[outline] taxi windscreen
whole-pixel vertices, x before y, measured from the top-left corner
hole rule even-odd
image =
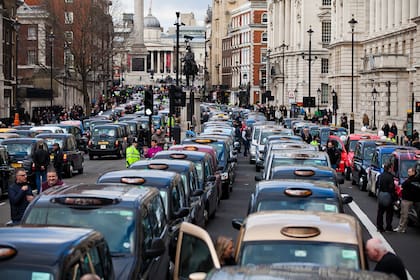
[[[273,168],[278,166],[291,165],[303,165],[322,166],[328,166],[328,162],[326,158],[325,159],[315,158],[288,158],[274,158],[271,167]]]
[[[59,225],[92,228],[103,234],[108,244],[112,254],[132,254],[134,251],[135,240],[134,233],[135,226],[134,219],[134,214],[132,210],[128,209],[115,208],[109,209],[85,207],[80,208],[58,207],[36,207],[32,208],[24,224]]]
[[[323,266],[332,266],[350,269],[360,269],[360,259],[357,245],[322,242],[300,241],[289,241],[269,241],[247,242],[244,243],[239,262],[240,266],[251,265],[262,265],[278,263],[310,263]]]

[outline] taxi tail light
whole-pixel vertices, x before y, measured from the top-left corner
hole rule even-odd
[[[63,156],[63,161],[66,162],[67,162],[68,159],[67,154],[64,153]]]
[[[115,147],[118,147],[119,146],[119,142],[118,139],[115,143]]]

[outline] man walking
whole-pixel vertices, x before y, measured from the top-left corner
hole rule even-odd
[[[388,250],[382,240],[377,238],[372,238],[367,241],[366,246],[366,250],[368,257],[373,261],[378,263],[374,269],[374,270],[379,272],[383,272],[389,274],[393,274],[402,280],[406,280],[407,276],[404,265],[399,257],[394,254]]]
[[[138,144],[136,139],[133,139],[132,143],[126,150],[126,167],[128,168],[135,162],[139,160],[140,160],[140,153],[137,148]]]
[[[24,168],[18,168],[15,173],[16,178],[15,183],[9,186],[8,190],[8,194],[10,203],[11,213],[11,219],[14,224],[19,224],[27,207],[34,197],[32,193],[31,187],[29,185],[27,181],[27,176],[26,172]]]
[[[53,146],[52,157],[53,155],[53,165],[57,174],[59,179],[62,180],[63,168],[64,155],[61,148],[60,149],[59,143],[54,143]]]
[[[46,171],[48,166],[50,162],[50,157],[48,151],[44,149],[44,145],[43,142],[39,142],[36,150],[33,157],[33,166],[35,170],[36,182],[37,189],[38,195],[41,191],[41,187],[42,183],[46,180]]]
[[[380,232],[389,231],[393,231],[392,225],[393,213],[393,202],[395,199],[395,191],[394,178],[392,174],[390,173],[392,168],[392,164],[388,162],[384,167],[384,172],[380,175],[378,179],[379,187],[378,201],[377,220],[377,230]],[[391,198],[389,202],[385,206],[380,200],[381,192],[388,193]],[[383,215],[386,214],[386,226],[385,231],[383,225]]]

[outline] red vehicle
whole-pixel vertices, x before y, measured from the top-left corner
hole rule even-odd
[[[350,134],[347,138],[345,144],[345,148],[347,152],[347,157],[345,160],[345,170],[344,174],[346,180],[350,180],[350,176],[352,172],[351,168],[353,162],[354,152],[356,145],[359,140],[371,139],[376,140],[380,139],[381,138],[377,135],[373,134]]]
[[[331,135],[329,136],[329,140],[330,142],[331,140],[335,147],[341,151],[341,155],[340,162],[336,169],[336,172],[344,175],[345,173],[345,162],[347,158],[347,151],[344,143],[340,137],[335,135]]]

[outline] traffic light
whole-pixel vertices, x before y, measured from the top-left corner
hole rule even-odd
[[[416,106],[415,111],[416,112],[420,112],[420,102],[418,101],[415,102],[415,108]]]
[[[337,96],[335,95],[332,96],[333,100],[333,110],[337,110],[338,108],[338,103]]]
[[[315,97],[303,97],[303,107],[315,107]]]
[[[144,102],[145,108],[144,106],[145,111],[145,115],[150,115],[147,112],[149,108],[150,111],[152,115],[154,110],[153,99],[153,90],[151,89],[147,89],[146,91],[145,89]]]

